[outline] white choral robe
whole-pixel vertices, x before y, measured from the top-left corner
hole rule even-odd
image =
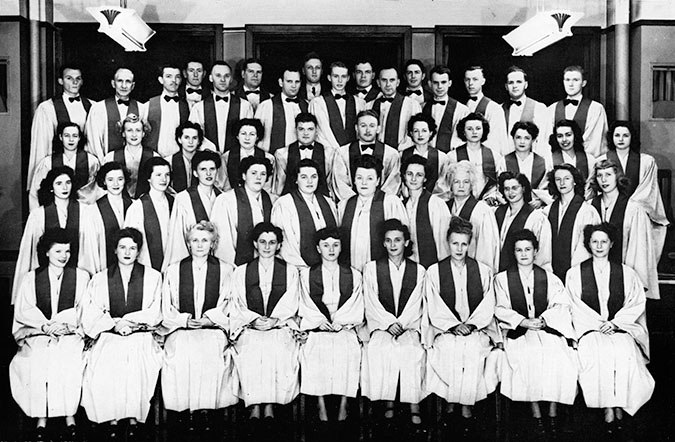
[[[74,307],[57,312],[61,280],[57,281],[54,275],[49,275],[50,280],[52,315],[48,319],[37,306],[36,296],[35,271],[30,271],[22,281],[15,304],[12,332],[19,347],[9,366],[9,377],[13,398],[27,416],[34,418],[48,418],[58,416],[75,416],[80,402],[83,374],[85,366],[83,333],[79,321],[79,314],[89,278],[88,273],[76,268],[76,289]],[[57,337],[47,336],[41,330],[43,326],[51,323],[63,323],[68,325],[70,333]]]
[[[577,376],[578,368],[575,352],[567,343],[566,339],[575,339],[576,335],[572,326],[570,298],[560,279],[551,272],[546,271],[547,283],[547,308],[540,316],[546,322],[546,326],[562,336],[543,330],[527,330],[525,334],[515,339],[508,338],[508,331],[515,330],[526,317],[513,309],[508,283],[507,271],[496,274],[494,283],[496,300],[495,315],[504,334],[504,347],[505,357],[501,365],[501,393],[512,400],[533,402],[542,401],[556,402],[569,405],[573,404],[577,391]],[[523,275],[518,271],[519,283],[523,286],[529,319],[535,318],[534,295],[534,270],[530,275],[529,281],[523,281]]]
[[[327,319],[310,296],[309,268],[302,269],[300,275],[301,296],[299,305],[300,329],[309,332],[307,340],[300,348],[300,362],[302,374],[300,393],[314,396],[333,395],[356,397],[359,384],[361,357],[361,345],[357,336],[356,327],[362,324],[364,319],[364,304],[362,290],[361,274],[354,269],[350,268],[353,285],[352,293],[342,306],[338,306],[341,297],[339,280],[340,268],[336,268],[332,274],[322,265],[322,282],[323,294],[321,300],[327,308],[331,319]],[[338,331],[332,332],[325,332],[318,329],[323,323],[329,323]]]
[[[596,101],[592,100],[589,107],[585,127],[583,134],[583,141],[585,152],[596,158],[605,153],[607,149],[606,133],[608,129],[608,122],[605,110],[602,104]],[[555,102],[548,107],[548,122],[549,126],[541,133],[548,134],[553,133],[553,128],[555,124],[555,111],[558,102]],[[579,107],[569,103],[565,108],[565,119],[573,120],[578,108]],[[579,102],[584,97],[579,96]]]
[[[468,161],[474,166],[476,174],[475,175],[475,181],[472,189],[472,193],[475,198],[479,198],[485,188],[488,184],[488,179],[485,175],[483,170],[482,155],[478,152],[474,152],[467,146]],[[503,156],[494,149],[491,149],[495,164],[495,173],[497,178],[502,172],[506,171],[506,168]],[[495,196],[501,198],[496,182],[493,188],[482,197]],[[458,162],[456,150],[448,152],[449,163],[452,164]],[[442,180],[448,181],[443,177],[439,177],[439,181]],[[484,147],[489,148],[486,144]]]
[[[330,187],[337,201],[347,200],[356,193],[353,187],[349,155],[349,144],[336,150],[332,166],[332,179]],[[392,147],[385,145],[384,149],[382,174],[380,178],[380,186],[383,191],[394,195],[398,194],[401,185],[400,166],[400,158],[398,152]],[[366,149],[367,153],[372,155],[372,149]]]
[[[551,264],[552,256],[552,233],[550,224],[547,218],[541,210],[538,209],[531,212],[525,222],[523,228],[532,231],[538,239],[539,247],[534,263],[546,270],[552,270]],[[505,241],[510,227],[517,213],[512,213],[510,207],[506,210],[506,215],[500,231],[500,255],[503,253],[514,253],[510,250],[504,250]]]
[[[281,297],[271,313],[270,317],[280,320],[275,328],[265,331],[255,330],[248,325],[261,316],[247,307],[246,292],[246,269],[248,265],[258,265],[258,260],[251,263],[236,267],[232,280],[232,297],[229,309],[231,339],[235,341],[235,349],[234,358],[237,375],[240,381],[240,398],[244,400],[246,406],[265,403],[289,404],[299,393],[299,346],[291,330],[297,330],[297,325],[294,319],[298,311],[300,294],[298,279],[298,269],[287,263],[286,274],[287,290]],[[261,282],[265,280],[262,271],[259,271]],[[267,286],[271,283],[271,269],[269,279]]]
[[[108,153],[108,118],[105,100],[93,103],[87,118],[85,129],[85,133],[87,137],[87,143],[85,149],[90,153],[96,156],[103,165],[105,163],[104,158]],[[148,108],[146,104],[139,101],[138,104],[139,118],[144,121],[147,121],[147,114]],[[128,112],[128,106],[118,104],[117,107],[120,114],[120,121],[124,120]]]
[[[229,346],[226,333],[229,323],[225,310],[234,266],[220,261],[219,297],[216,306],[206,311],[203,310],[207,272],[207,264],[201,269],[195,269],[195,264],[191,263],[195,316],[191,318],[189,313],[180,311],[180,263],[172,264],[164,273],[164,281],[162,291],[162,318],[161,332],[167,335],[164,346],[164,360],[161,372],[162,395],[166,409],[175,411],[213,409],[225,408],[238,402],[236,381],[232,379],[233,371],[233,359],[232,350]],[[211,328],[191,329],[187,327],[188,319],[200,319],[207,316],[215,325]]]
[[[227,167],[229,156],[231,151],[227,150],[221,157],[222,164],[217,173],[215,186],[224,192],[231,190],[232,188],[228,174],[228,167]],[[263,187],[268,193],[271,193],[274,174],[275,159],[273,155],[265,152],[265,157],[270,163],[272,167],[272,174],[267,176],[267,180]],[[246,152],[240,150],[240,161],[250,156],[254,156],[254,151]],[[241,177],[240,175],[236,181],[240,181]]]
[[[107,262],[108,247],[105,227],[102,215],[97,204],[87,206],[88,215],[86,224],[83,225],[81,229],[87,239],[85,252],[88,257],[92,274],[100,272],[107,268],[111,263]],[[124,210],[124,202],[122,201],[121,207],[117,207],[113,204],[110,204],[117,221],[118,228],[122,229],[124,226],[125,215]],[[106,193],[102,198],[108,198]]]
[[[326,102],[323,96],[319,95],[309,102],[309,112],[313,114],[317,119],[317,136],[316,140],[325,146],[329,146],[334,149],[337,149],[341,146],[331,128],[329,115]],[[355,104],[355,113],[356,115],[367,107],[365,101],[357,96],[354,96]],[[346,107],[345,100],[336,100],[338,107],[341,110],[342,122],[345,123],[345,117]]]
[[[438,158],[437,180],[433,190],[429,190],[435,195],[442,196],[445,190],[441,181],[447,173],[446,171],[451,163],[448,154],[443,152],[444,151],[437,150]],[[428,160],[429,154],[429,148],[423,154],[418,150],[417,146],[409,146],[414,148],[412,155],[418,155]],[[401,177],[402,183],[400,194],[403,197],[407,196],[408,192],[404,182],[404,177]],[[400,158],[401,166],[403,163],[403,151],[400,151]],[[430,147],[432,149],[436,148]]]
[[[151,260],[145,228],[145,219],[142,200],[138,199],[133,202],[127,211],[124,222],[124,227],[132,227],[140,231],[143,235],[143,243],[138,255],[137,259],[139,263],[147,266],[151,266]],[[169,202],[165,195],[159,195],[151,189],[149,193],[159,224],[163,252],[165,256],[168,248],[168,234],[171,211],[169,208]]]
[[[464,103],[457,102],[453,115],[451,126],[452,132],[450,138],[450,150],[453,150],[464,143],[459,137],[456,130],[457,124],[470,113],[469,109]],[[439,100],[434,99],[434,101],[445,101],[445,104],[435,104],[431,106],[431,115],[435,122],[437,128],[439,128],[446,111],[450,97],[448,96]],[[430,140],[432,146],[436,147],[437,137],[435,137]]]
[[[545,173],[539,184],[536,188],[532,187],[532,196],[533,200],[541,200],[545,205],[549,205],[554,201],[548,190],[548,172],[553,169],[553,165],[550,159],[550,155],[548,156],[542,156],[545,164]],[[534,152],[531,151],[525,160],[521,160],[516,154],[516,160],[518,164],[518,170],[509,170],[506,166],[506,160],[505,165],[506,169],[515,173],[521,173],[526,176],[532,186],[533,175]]]
[[[289,147],[285,146],[275,151],[274,155],[275,159],[274,166],[274,177],[272,187],[273,194],[281,195],[284,189],[288,175],[288,174],[293,172],[288,169],[288,155]],[[333,164],[335,153],[335,149],[328,146],[324,146],[324,165],[326,173],[326,183],[330,191],[332,186]],[[305,152],[300,149],[300,158],[303,159],[307,158],[312,159],[310,150]]]
[[[459,317],[449,308],[440,293],[440,277],[438,264],[432,265],[427,271],[425,283],[425,297],[427,304],[430,337],[428,338],[426,384],[427,392],[433,393],[451,403],[458,403],[464,405],[472,405],[484,399],[495,390],[498,382],[497,368],[499,353],[493,350],[493,343],[500,342],[494,318],[494,308],[495,302],[492,284],[492,272],[489,267],[477,261],[479,268],[483,297],[473,312],[470,312],[467,290],[467,266],[462,270],[456,269],[454,264],[450,263],[455,289],[455,309]],[[469,336],[455,335],[448,331],[460,324],[471,325],[476,328]]]
[[[414,98],[405,96],[401,107],[401,111],[398,117],[399,121],[397,139],[397,144],[392,147],[399,151],[410,145],[411,141],[407,133],[407,125],[411,117],[422,112],[421,106]],[[378,141],[385,143],[385,139],[387,122],[388,117],[392,104],[388,102],[380,102],[380,109]],[[372,109],[377,99],[366,104],[366,109]]]
[[[376,260],[366,264],[363,273],[363,283],[366,323],[370,338],[364,343],[361,373],[361,384],[362,394],[372,400],[395,400],[398,386],[400,393],[400,401],[407,403],[418,403],[429,394],[424,388],[425,378],[426,353],[422,341],[426,334],[422,319],[425,314],[424,297],[423,289],[424,285],[425,269],[420,265],[408,260],[401,264],[400,273],[404,272],[406,265],[417,265],[417,278],[415,287],[398,318],[387,311],[378,298],[379,291],[377,279]],[[406,331],[396,339],[386,330],[393,324],[399,322]],[[394,299],[398,300],[401,290],[392,282]],[[390,269],[395,266],[386,257]]]
[[[218,128],[218,145],[205,137],[202,144],[202,149],[208,149],[222,154],[223,150],[218,148],[218,146],[225,146],[227,129],[227,122],[230,104],[229,101],[226,103],[222,101],[216,101],[215,109]],[[203,100],[192,105],[190,113],[189,121],[200,124],[203,129],[205,125],[204,101]],[[238,119],[253,118],[254,112],[251,105],[247,100],[238,98],[232,93],[228,92],[229,100],[236,99],[240,99],[240,110]]]
[[[503,108],[496,102],[491,100],[487,105],[484,116],[489,123],[490,128],[487,140],[483,143],[490,148],[502,157],[514,149],[507,133],[507,124]],[[471,112],[475,112],[478,104],[484,96],[482,92],[477,96],[478,100],[468,100],[466,105]]]
[[[143,154],[146,149],[144,146],[139,152],[138,156],[132,156],[129,152],[129,150],[126,145],[124,148],[125,166],[130,175],[129,179],[126,183],[126,189],[130,196],[134,197],[138,183],[141,164],[143,160]],[[100,164],[104,164],[115,161],[114,156],[116,152],[108,152],[104,157]],[[157,157],[161,156],[156,151],[152,151],[152,156]]]
[[[483,201],[478,201],[472,212],[469,220],[473,227],[473,233],[467,254],[470,257],[488,266],[493,272],[497,271],[499,266],[500,252],[499,229],[494,215],[494,211]],[[450,212],[452,216],[459,216],[466,201],[466,200],[460,204],[455,199],[450,208]]]
[[[134,418],[140,422],[145,422],[150,409],[150,401],[154,393],[162,363],[163,355],[162,350],[153,333],[149,331],[137,332],[124,336],[114,333],[113,328],[120,319],[124,319],[140,325],[155,327],[161,322],[161,274],[150,267],[144,266],[143,292],[142,309],[125,315],[120,318],[112,318],[109,312],[110,307],[107,269],[95,274],[90,281],[82,314],[82,327],[87,335],[97,341],[88,352],[82,394],[82,405],[90,421],[100,423],[115,419]]]
[[[275,150],[283,146],[270,146],[273,123],[273,103],[271,98],[262,101],[255,111],[255,118],[262,122],[264,130],[264,136],[258,141],[258,147],[268,152],[271,148]],[[285,101],[288,96],[281,92],[281,99],[284,110],[285,124],[284,136],[285,134],[284,147],[297,140],[295,118],[301,111],[299,104]]]
[[[419,237],[432,235],[431,236],[435,245],[437,260],[439,261],[449,256],[450,252],[447,240],[447,233],[452,216],[449,211],[447,204],[441,199],[435,195],[431,195],[428,202],[427,208],[431,229],[431,231],[423,230],[422,227],[417,225],[417,212],[419,205],[419,198],[408,198],[405,203],[405,208],[407,213],[408,225],[410,231],[412,246],[412,254],[409,258],[420,264],[420,246]]]
[[[611,322],[620,330],[610,335],[599,332],[599,326],[608,319],[607,304],[609,285],[607,275],[601,283],[597,272],[594,268],[601,310],[600,314],[581,300],[582,288],[580,266],[574,267],[567,272],[566,287],[572,298],[572,318],[576,333],[579,337],[578,347],[579,367],[579,381],[586,405],[591,408],[606,407],[620,407],[633,416],[650,398],[654,390],[655,382],[646,366],[649,361],[649,337],[646,321],[646,301],[642,284],[637,274],[629,266],[623,265],[624,291],[625,298],[623,306],[615,315]]]
[[[39,206],[38,197],[38,192],[41,182],[47,175],[52,168],[52,155],[49,155],[41,160],[37,165],[34,170],[32,181],[29,188],[29,209],[31,211]],[[96,190],[95,176],[100,166],[98,159],[94,155],[87,153],[89,181],[78,190],[78,200],[87,204],[91,204],[95,202]],[[64,166],[68,166],[75,171],[76,166],[76,156],[69,160],[64,157]]]
[[[544,103],[540,102],[529,97],[524,94],[517,100],[521,102],[520,106],[513,104],[510,99],[505,102],[509,105],[508,121],[506,121],[507,136],[511,137],[510,133],[516,122],[522,121],[522,115],[526,102],[528,101],[532,103],[534,109],[532,122],[537,126],[540,132],[538,138],[534,142],[534,147],[541,143],[545,146],[548,146],[548,139],[549,133],[544,132],[549,126],[548,118],[549,118],[547,107]],[[514,151],[512,147],[510,151]]]

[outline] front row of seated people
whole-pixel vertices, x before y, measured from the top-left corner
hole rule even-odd
[[[580,384],[587,407],[604,408],[608,432],[625,413],[634,414],[650,399],[655,384],[646,367],[649,356],[644,290],[636,271],[608,259],[618,234],[608,222],[584,227],[584,246],[592,257],[570,268],[563,283],[555,274],[534,264],[541,245],[533,232],[524,228],[513,233],[509,245],[514,264],[494,277],[489,267],[467,256],[474,231],[471,223],[455,216],[445,235],[449,256],[426,269],[411,260],[410,229],[397,219],[386,219],[378,229],[379,257],[366,263],[362,272],[339,262],[345,236],[332,226],[318,230],[314,243],[320,260],[301,270],[278,257],[284,241],[282,229],[268,222],[257,223],[249,238],[258,257],[235,268],[210,254],[218,244],[218,233],[212,222],[201,221],[187,229],[188,256],[161,273],[136,261],[143,246],[142,234],[134,228],[122,228],[109,239],[114,254],[109,267],[92,276],[68,265],[74,246],[71,233],[64,229],[47,229],[38,244],[39,267],[24,277],[16,299],[13,332],[20,347],[9,368],[13,398],[28,416],[37,418],[37,439],[43,438],[48,417],[65,416],[69,435],[76,435],[75,414],[80,403],[93,423],[108,422],[110,435],[117,435],[118,420],[129,419],[128,437],[146,420],[159,375],[166,409],[191,412],[228,407],[243,399],[253,421],[274,417],[274,404],[288,404],[300,393],[318,397],[318,418],[325,423],[329,418],[324,396],[339,395],[338,422],[348,417],[347,398],[361,395],[384,404],[384,419],[393,422],[395,401],[410,404],[410,426],[421,429],[419,402],[432,393],[446,400],[449,413],[461,406],[461,423],[466,432],[472,425],[472,407],[493,392],[500,381],[502,394],[515,401],[531,401],[534,424],[544,432],[543,414],[551,432],[556,430],[557,403],[572,404]]]

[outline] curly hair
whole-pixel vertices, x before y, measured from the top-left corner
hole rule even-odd
[[[633,152],[639,153],[641,149],[641,145],[639,137],[633,125],[629,121],[623,120],[618,120],[611,123],[609,129],[606,134],[607,146],[609,150],[617,150],[613,140],[614,133],[617,128],[622,127],[627,128],[631,136],[630,150]]]
[[[557,199],[561,198],[561,194],[555,182],[555,173],[560,170],[567,171],[572,175],[574,182],[574,191],[576,195],[583,196],[585,189],[585,183],[581,174],[577,168],[567,163],[564,163],[559,165],[554,166],[553,169],[547,172],[547,177],[548,185],[547,189],[550,195]]]
[[[59,166],[61,167],[56,167],[50,170],[46,176],[41,182],[38,191],[38,201],[40,206],[46,206],[54,202],[55,196],[54,198],[53,187],[54,183],[57,178],[62,175],[67,175],[70,179],[72,184],[74,183],[75,175],[74,170],[67,166]],[[77,200],[77,193],[73,187],[71,190],[69,197],[70,200]]]
[[[487,119],[480,113],[472,112],[458,122],[456,130],[458,136],[462,141],[466,142],[467,140],[465,132],[465,126],[468,121],[480,121],[482,124],[483,132],[482,137],[480,141],[482,142],[486,141],[490,132],[490,125]]]

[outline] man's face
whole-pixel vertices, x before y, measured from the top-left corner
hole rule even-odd
[[[77,96],[81,87],[83,83],[81,71],[77,69],[65,69],[62,78],[58,78],[58,83],[62,85],[65,93],[71,96]]]
[[[126,69],[120,69],[115,73],[114,78],[111,82],[112,86],[115,90],[116,95],[120,98],[127,99],[133,90],[135,86],[134,78],[134,74],[130,70]]]
[[[438,99],[445,98],[452,83],[450,79],[448,74],[433,73],[431,76],[431,79],[429,83],[434,95],[434,97]]]
[[[308,82],[314,84],[319,83],[322,73],[322,64],[321,60],[315,58],[306,61],[304,65],[303,70]]]
[[[262,66],[258,63],[248,63],[243,73],[243,80],[245,86],[251,89],[255,89],[259,87],[262,80]]]
[[[397,73],[395,69],[383,69],[380,73],[377,81],[378,85],[382,92],[384,96],[389,98],[394,96],[399,85],[400,81]]]
[[[426,76],[422,69],[416,64],[412,64],[406,68],[406,78],[409,89],[418,89],[421,85]]]
[[[481,93],[483,85],[485,84],[485,79],[481,69],[474,70],[466,71],[464,77],[464,81],[466,89],[470,96],[475,96]]]
[[[328,78],[331,84],[332,89],[340,93],[344,91],[347,83],[349,79],[348,69],[340,67],[333,67]]]
[[[173,95],[177,93],[182,80],[181,73],[178,68],[164,68],[162,74],[158,79],[164,90],[169,94]]]
[[[583,88],[587,82],[583,78],[582,73],[578,71],[570,71],[564,73],[563,80],[565,91],[567,95],[571,97],[576,96],[582,93]]]
[[[358,87],[361,88],[365,88],[369,87],[372,83],[374,79],[374,74],[373,69],[371,64],[366,62],[367,63],[360,63],[356,65],[354,74],[354,78]]]
[[[306,146],[314,143],[317,134],[315,122],[309,122],[301,122],[297,124],[296,131],[297,138],[300,145]]]
[[[209,76],[209,80],[212,82],[214,90],[218,92],[224,93],[228,91],[232,81],[231,70],[228,66],[221,65],[217,65],[212,68],[211,73]]]
[[[197,88],[201,86],[203,80],[205,75],[204,69],[202,63],[198,62],[189,62],[186,69],[183,72],[189,86]]]
[[[505,87],[511,99],[516,100],[520,99],[524,94],[528,86],[528,83],[525,79],[524,73],[516,71],[517,72],[512,72],[507,75],[507,79]]]
[[[282,78],[279,81],[279,85],[285,95],[291,98],[295,98],[300,90],[301,81],[299,72],[285,71]]]
[[[366,143],[372,143],[374,142],[379,131],[379,121],[373,116],[367,115],[361,117],[357,122],[356,129],[358,138],[361,142]]]

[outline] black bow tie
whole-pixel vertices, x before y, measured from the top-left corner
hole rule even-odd
[[[380,100],[381,102],[385,102],[392,103],[394,99],[393,97],[381,97]]]
[[[370,149],[374,150],[375,146],[375,143],[371,143],[373,144],[362,144],[361,147],[361,152],[363,152],[368,149]]]
[[[286,102],[299,104],[299,100],[296,96],[296,98],[285,98],[285,100]]]
[[[443,100],[437,101],[438,100],[433,100],[432,103],[432,105],[445,105],[446,103],[447,102]]]
[[[573,106],[578,106],[579,104],[579,100],[573,99],[564,99],[564,105],[566,106],[570,104],[575,105]]]
[[[335,100],[345,99],[346,101],[346,95],[336,94],[334,96]]]
[[[118,106],[119,105],[129,106],[129,100],[126,100],[118,99],[117,102]]]
[[[78,101],[78,102],[82,100],[81,99],[80,96],[76,96],[78,97],[68,97],[69,102],[73,102]]]
[[[299,150],[306,150],[313,151],[314,147],[314,144],[309,144],[311,145],[299,145]]]
[[[473,97],[469,97],[469,100],[473,101],[477,101],[478,99],[478,97],[472,96]]]
[[[227,103],[229,100],[229,96],[220,96],[216,95],[215,97],[215,101],[223,101]]]
[[[422,95],[422,91],[420,90],[407,90],[405,94],[407,95],[405,96],[409,96],[413,94],[420,96]]]
[[[249,91],[245,91],[246,96],[247,95],[252,94],[256,94],[260,95],[260,90],[247,90]]]
[[[368,90],[366,89],[357,89],[357,93],[364,94],[364,95],[368,93]]]
[[[194,88],[188,87],[187,86],[186,91],[188,94],[197,93],[201,93],[202,89],[200,88]]]
[[[179,97],[177,96],[171,96],[165,95],[164,98],[165,101],[168,102],[173,101],[177,103],[179,102]]]
[[[513,105],[520,106],[522,105],[522,102],[519,100],[511,100],[511,104]]]

